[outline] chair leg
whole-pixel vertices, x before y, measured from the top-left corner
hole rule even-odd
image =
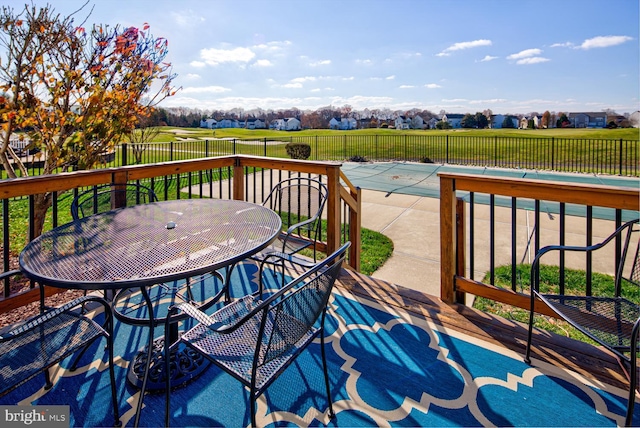
[[[326,359],[325,344],[324,331],[324,327],[321,333],[321,355],[323,367],[325,382],[326,391],[327,395],[329,410],[329,416],[330,420],[334,419],[336,415],[333,409],[332,397],[331,396],[330,384],[328,375],[328,371]]]
[[[120,419],[119,409],[117,399],[116,383],[114,367],[113,335],[112,328],[110,335],[107,339],[108,344],[109,372],[111,387],[113,407],[114,409],[114,427],[121,427],[122,423]]]
[[[255,392],[252,390],[250,393],[250,404],[251,422],[251,426],[253,427],[257,427],[256,418],[256,407],[257,405]]]
[[[534,312],[534,299],[532,296],[529,318],[528,334],[527,339],[526,351],[524,360],[527,364],[531,365],[531,361],[530,354],[531,356],[532,336],[533,332]]]
[[[53,386],[53,384],[51,380],[51,376],[50,375],[49,370],[48,368],[44,370],[45,378],[45,385],[44,389],[46,390],[50,390]]]
[[[637,362],[636,358],[640,325],[640,319],[634,325],[631,338],[630,357],[630,383],[629,394],[626,417],[625,422],[625,426],[632,426],[637,383]]]

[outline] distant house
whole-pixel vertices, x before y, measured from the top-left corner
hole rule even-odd
[[[281,119],[276,119],[270,123],[270,128],[275,130],[279,130],[292,131],[301,129],[299,120],[295,118],[279,118]]]
[[[571,123],[571,126],[575,128],[606,128],[606,113],[604,112],[595,113],[583,112],[577,113],[569,113],[568,118]]]
[[[434,117],[432,117],[427,123],[430,129],[435,129],[436,125],[440,120],[438,118]]]
[[[528,127],[529,117],[525,116],[524,116],[519,119],[519,124],[518,128],[523,129],[527,129]]]
[[[424,129],[424,121],[422,117],[417,115],[412,118],[411,119],[411,128],[414,129]]]
[[[534,122],[534,127],[539,129],[543,128],[542,123],[542,115],[536,115],[532,117],[532,118]]]
[[[360,118],[358,122],[358,128],[361,129],[366,129],[371,128],[377,126],[374,124],[377,124],[377,120],[375,121],[371,118]]]
[[[617,126],[621,126],[622,124],[626,123],[627,119],[625,116],[621,115],[608,115],[606,118],[606,126],[609,126],[610,122]]]
[[[462,127],[461,122],[465,115],[461,114],[446,114],[442,116],[442,121],[446,122],[452,127],[450,128],[458,129]]]
[[[246,126],[245,124],[246,129],[264,129],[267,127],[266,126],[265,122],[260,119],[256,118],[250,118],[246,120]]]
[[[216,120],[212,118],[207,118],[209,119],[205,119],[201,120],[200,125],[201,128],[206,128],[213,129],[217,128],[217,122]]]
[[[351,130],[357,128],[357,121],[353,118],[334,118],[329,121],[329,125],[330,129],[341,130]]]
[[[411,129],[411,119],[407,117],[400,115],[402,116],[398,116],[395,120],[395,128],[398,129],[404,130]]]
[[[238,128],[239,126],[238,121],[235,119],[225,118],[220,120],[217,124],[217,128]]]
[[[507,116],[501,114],[491,115],[491,122],[490,124],[491,128],[495,129],[499,129],[503,128],[503,123],[504,125],[505,119],[510,118],[513,124],[513,128],[517,128],[518,126],[518,118],[517,118],[513,116]]]

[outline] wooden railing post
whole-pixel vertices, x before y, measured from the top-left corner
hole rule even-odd
[[[233,169],[233,181],[232,186],[233,196],[232,196],[234,200],[245,200],[244,187],[245,189],[244,181],[245,183],[244,167],[240,159],[236,159]]]
[[[441,177],[440,180],[440,217],[441,221],[440,230],[441,256],[441,299],[445,302],[450,303],[454,303],[454,279],[456,272],[456,209],[455,186],[455,180]]]
[[[456,203],[456,276],[465,277],[466,275],[466,204],[463,198],[457,198]],[[455,302],[461,304],[466,304],[466,292],[455,289]]]
[[[339,175],[340,171],[340,167],[327,167],[327,186],[328,190],[327,209],[327,254],[331,254],[339,248],[340,244],[340,179]]]
[[[128,175],[126,171],[117,171],[112,174],[112,199],[111,197],[112,205],[111,209],[120,208],[126,206],[127,198],[126,191],[120,192],[114,192],[114,190],[121,189],[126,189],[126,185],[128,180]]]
[[[352,244],[350,248],[349,261],[350,266],[354,268],[356,271],[360,271],[361,259],[360,255],[361,251],[361,225],[362,221],[361,203],[362,199],[361,194],[361,189],[358,187],[355,192],[351,192],[352,197],[356,200],[358,204],[357,209],[350,209],[349,232],[349,236]]]

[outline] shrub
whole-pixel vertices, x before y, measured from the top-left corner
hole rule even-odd
[[[286,151],[290,158],[295,159],[300,159],[305,160],[309,158],[311,154],[311,146],[306,143],[288,143],[286,146]]]
[[[349,158],[348,161],[353,162],[368,162],[366,158],[363,156],[358,155],[354,155]]]

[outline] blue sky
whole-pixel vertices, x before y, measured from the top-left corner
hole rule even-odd
[[[396,110],[425,109],[435,112],[468,113],[491,109],[494,113],[565,112],[614,110],[620,113],[640,110],[639,0],[390,0],[297,0],[199,0],[94,0],[90,22],[139,27],[148,22],[153,35],[169,39],[169,59],[178,75],[175,83],[183,89],[162,104],[167,107],[194,107],[205,109],[257,108],[279,110],[293,107],[313,110],[325,106]],[[66,14],[78,8],[85,0],[52,0],[55,11]],[[22,8],[25,2],[8,1],[14,8]]]

